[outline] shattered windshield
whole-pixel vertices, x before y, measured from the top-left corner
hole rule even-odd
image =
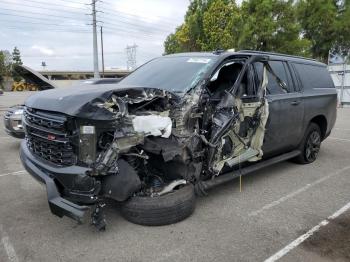
[[[204,57],[193,57],[187,56],[185,57],[163,57],[155,59],[142,66],[121,81],[120,84],[141,87],[149,87],[167,90],[177,93],[182,93],[192,88],[201,80],[203,76],[218,58],[212,56]]]

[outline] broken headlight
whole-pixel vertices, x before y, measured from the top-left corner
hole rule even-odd
[[[79,160],[89,165],[90,165],[95,162],[96,156],[96,133],[95,126],[82,126],[80,127],[79,138]]]

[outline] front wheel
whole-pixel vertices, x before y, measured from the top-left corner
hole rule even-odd
[[[132,223],[150,226],[157,226],[166,225],[178,222],[188,217],[193,213],[195,206],[195,199],[194,188],[192,184],[188,184],[165,195],[153,197],[145,196],[136,196],[132,197],[121,205],[121,213],[124,218]]]
[[[308,127],[300,147],[301,154],[295,159],[297,163],[304,164],[306,164],[311,163],[315,161],[318,155],[320,149],[322,137],[321,139],[321,133],[320,128],[317,124],[313,123],[310,123],[309,127]]]

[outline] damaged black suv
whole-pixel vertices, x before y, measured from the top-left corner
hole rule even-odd
[[[21,145],[21,160],[26,169],[33,177],[46,184],[49,205],[52,213],[61,217],[65,215],[80,221],[88,208],[92,207],[92,223],[102,230],[106,226],[102,210],[108,198],[119,202],[122,215],[132,222],[145,225],[164,225],[182,220],[194,211],[195,195],[205,195],[208,189],[271,164],[292,158],[301,163],[311,163],[316,159],[321,143],[330,133],[336,118],[337,94],[330,76],[325,65],[313,60],[278,54],[249,51],[234,52],[190,53],[165,56],[151,60],[115,85],[83,86],[70,89],[44,91],[27,99],[24,111],[24,122],[26,138]]]

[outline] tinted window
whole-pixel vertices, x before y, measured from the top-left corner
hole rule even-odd
[[[269,61],[269,63],[273,71],[279,78],[281,80],[286,84],[288,92],[291,92],[290,85],[288,80],[287,73],[284,66],[284,63],[280,61]],[[280,85],[274,76],[269,72],[268,73],[268,84],[267,88],[268,94],[285,94],[286,92]]]
[[[287,66],[284,62],[278,61],[269,61],[269,63],[271,67],[274,72],[286,85],[288,92],[292,92],[294,91],[293,86],[293,82],[291,81],[291,77],[287,68]],[[285,94],[286,92],[279,84],[274,76],[269,72],[267,72],[268,78],[268,83],[267,90],[268,94]],[[255,63],[254,64],[255,69],[258,77],[259,85],[259,87],[261,83],[263,78],[263,63],[259,62]]]
[[[293,63],[294,66],[299,76],[301,81],[304,88],[304,89],[319,88],[334,88],[334,85],[329,73],[326,68],[326,67],[304,64]]]
[[[288,66],[287,62],[283,62],[284,67],[286,72],[288,81],[286,82],[287,86],[288,92],[292,92],[296,91],[295,84],[293,81],[291,74],[291,71],[289,65]]]
[[[296,91],[300,91],[302,90],[300,82],[300,79],[297,77],[294,66],[293,67],[290,63],[288,66],[290,72],[293,77],[293,81],[294,87]]]

